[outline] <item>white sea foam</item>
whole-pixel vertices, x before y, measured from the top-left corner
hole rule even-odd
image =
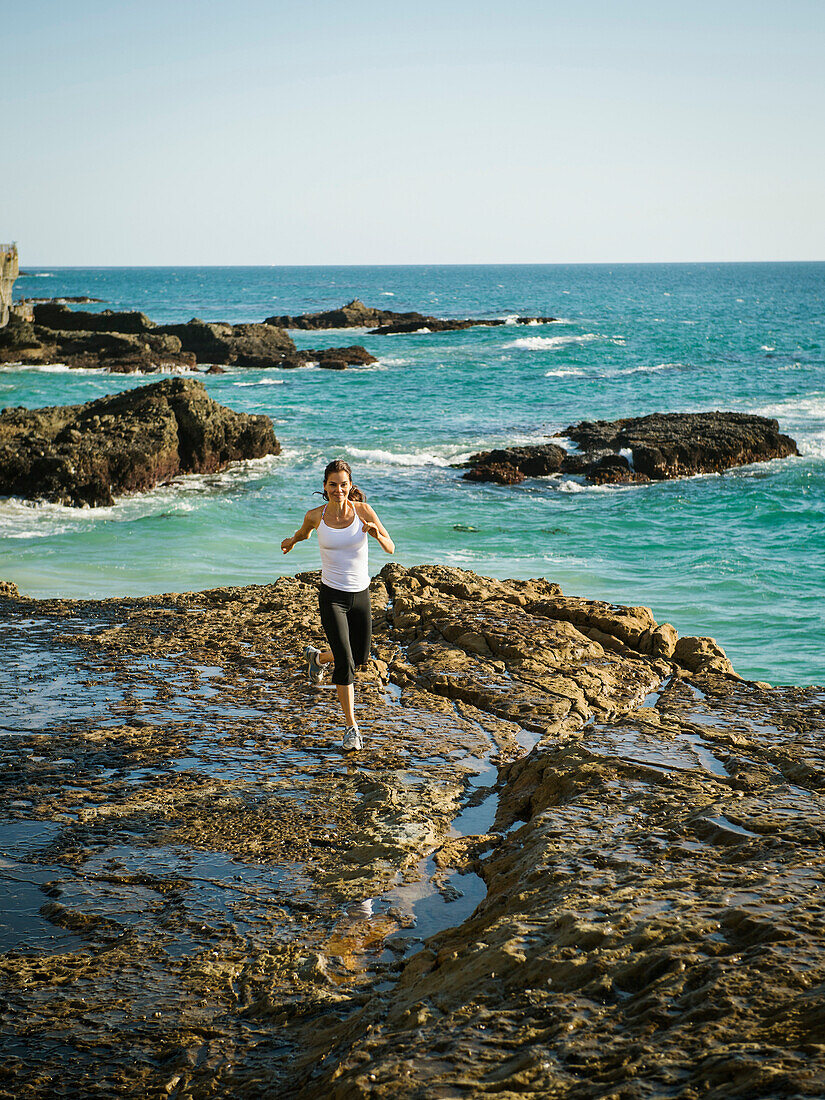
[[[521,337],[503,346],[506,348],[519,349],[536,351],[553,350],[573,344],[586,344],[600,337],[595,332],[578,335],[562,335],[549,337],[537,336]]]
[[[547,370],[544,375],[546,377],[561,377],[582,375],[584,371],[577,368],[571,368],[567,369]]]
[[[800,451],[804,456],[817,457],[825,457],[825,393],[816,391],[804,397],[790,398],[751,410],[758,415],[775,418],[779,421],[780,431],[790,435],[796,439]]]
[[[394,292],[381,292],[381,296],[395,296]]]
[[[557,482],[556,487],[559,492],[574,494],[586,492],[589,487],[581,482],[570,479],[565,479]]]
[[[675,362],[669,363],[651,364],[644,364],[629,368],[621,369],[611,373],[618,375],[631,375],[637,373],[653,373],[668,370],[678,370],[689,369],[686,364]]]
[[[376,449],[349,447],[348,451],[351,456],[359,461],[385,465],[389,465],[409,467],[424,466],[436,466],[445,467],[456,461],[460,461],[457,455],[443,455],[434,453],[430,451],[412,452],[393,452],[381,449]]]
[[[560,492],[571,494],[585,493],[592,494],[607,494],[625,492],[630,492],[649,487],[644,484],[605,484],[597,485],[589,484],[570,478],[556,480],[553,487]],[[546,481],[553,481],[552,477],[541,480]]]
[[[400,366],[408,365],[410,361],[408,359],[387,357],[381,356],[378,362],[387,367]]]
[[[21,372],[56,373],[99,374],[108,373],[101,368],[72,368],[64,364],[30,364],[19,362],[0,365],[0,372]]]
[[[29,372],[53,374],[67,374],[81,376],[88,375],[101,376],[105,375],[110,377],[119,376],[130,378],[141,377],[151,377],[157,375],[175,375],[202,376],[205,372],[198,369],[185,366],[169,365],[161,365],[156,371],[131,372],[123,375],[119,372],[113,372],[101,367],[72,367],[62,363],[50,364],[31,364],[18,362],[0,365],[0,372]]]
[[[257,381],[239,381],[232,383],[236,387],[249,387],[262,386],[281,385],[285,384],[285,380],[281,379],[264,379]]]
[[[0,498],[0,537],[21,539],[47,537],[66,532],[83,531],[98,523],[129,522],[155,515],[173,512],[189,512],[235,486],[267,476],[279,462],[279,456],[270,455],[233,464],[219,473],[181,475],[169,483],[144,492],[125,495],[110,506],[93,508],[68,506],[49,502],[23,500],[19,498]]]

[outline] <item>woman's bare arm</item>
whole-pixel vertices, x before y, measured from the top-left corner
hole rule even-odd
[[[297,542],[303,541],[309,538],[313,530],[317,529],[318,523],[318,515],[319,509],[315,508],[307,512],[301,526],[293,536],[284,539],[281,544],[282,551],[286,554],[292,549]]]
[[[357,513],[362,521],[362,529],[369,535],[376,538],[384,551],[389,554],[393,554],[395,550],[395,545],[388,532],[371,506],[365,502],[359,502],[356,506]]]

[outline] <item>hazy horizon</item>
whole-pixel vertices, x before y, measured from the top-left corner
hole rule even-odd
[[[800,260],[791,259],[727,260],[575,261],[538,262],[482,261],[468,263],[381,263],[369,264],[328,262],[320,264],[184,264],[177,263],[155,264],[24,264],[21,257],[20,277],[25,277],[27,270],[43,271],[47,269],[64,270],[171,269],[279,268],[362,268],[501,267],[612,267],[653,266],[708,266],[825,264],[825,260],[818,259]]]

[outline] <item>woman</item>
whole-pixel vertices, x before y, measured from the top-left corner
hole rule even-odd
[[[366,503],[363,493],[353,484],[351,468],[344,460],[333,460],[325,469],[322,495],[327,504],[308,510],[299,531],[281,542],[282,551],[287,554],[296,543],[308,539],[313,530],[317,530],[322,566],[322,580],[319,596],[321,622],[330,648],[322,651],[310,646],[306,647],[307,671],[311,683],[321,683],[324,665],[334,663],[332,680],[336,687],[346,726],[343,742],[344,751],[358,751],[363,747],[360,732],[354,716],[354,668],[367,661],[371,639],[371,620],[368,561],[368,536],[373,536],[388,554],[394,553],[394,543],[373,509]]]

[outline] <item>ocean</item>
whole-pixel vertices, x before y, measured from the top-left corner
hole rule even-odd
[[[825,586],[825,264],[716,264],[390,267],[28,268],[15,285],[15,297],[88,295],[104,301],[91,309],[142,310],[156,321],[219,320],[238,322],[336,307],[356,296],[372,306],[452,317],[555,316],[557,323],[380,337],[355,330],[293,333],[299,348],[361,343],[380,359],[376,365],[344,371],[235,369],[202,379],[212,397],[233,409],[270,415],[283,449],[279,456],[243,464],[214,476],[193,476],[93,511],[0,499],[0,575],[31,596],[119,596],[262,582],[319,565],[314,538],[284,557],[279,542],[299,526],[328,459],[343,456],[394,538],[401,563],[437,562],[499,577],[548,577],[572,595],[648,607],[683,634],[713,635],[741,675],[774,683],[822,683]],[[465,482],[453,464],[492,446],[544,441],[578,420],[709,409],[737,410],[771,416],[797,441],[802,457],[648,486],[589,487],[568,476],[528,480],[514,488]],[[157,379],[54,367],[29,369],[0,366],[0,407],[75,404]],[[370,565],[376,573],[388,558],[374,543]]]

